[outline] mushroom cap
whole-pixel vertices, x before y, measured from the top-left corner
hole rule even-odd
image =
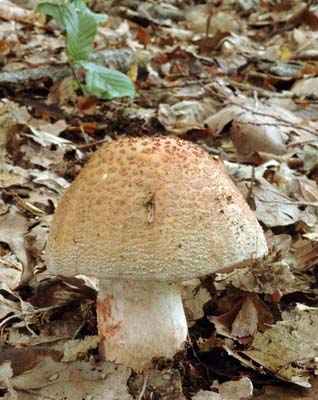
[[[71,275],[81,274],[92,275],[106,279],[181,281],[209,274],[217,270],[236,266],[246,261],[260,258],[268,252],[263,232],[253,213],[232,181],[223,169],[222,164],[212,158],[198,146],[186,141],[170,137],[152,137],[130,138],[125,137],[104,145],[96,151],[60,200],[52,223],[46,249],[47,268],[54,274]]]

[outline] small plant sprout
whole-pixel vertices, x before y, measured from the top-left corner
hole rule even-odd
[[[53,18],[59,28],[65,31],[66,45],[66,52],[73,75],[77,82],[77,86],[81,88],[84,93],[88,93],[100,99],[105,100],[111,99],[117,97],[133,97],[135,93],[134,85],[127,75],[115,70],[101,66],[89,61],[93,48],[94,40],[97,30],[98,24],[103,23],[107,20],[107,15],[93,13],[86,5],[84,0],[55,0],[53,3],[47,2],[39,4],[36,10]],[[77,72],[80,67],[84,68],[86,73],[85,78],[86,84],[81,83]]]

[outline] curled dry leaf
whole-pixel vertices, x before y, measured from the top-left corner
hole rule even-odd
[[[238,379],[225,382],[220,384],[216,383],[213,384],[212,388],[217,390],[221,397],[221,400],[246,400],[251,398],[253,394],[253,385],[251,381],[248,377],[242,377]]]
[[[286,147],[287,135],[283,132],[278,123],[273,120],[273,118],[260,115],[255,115],[251,112],[249,113],[245,113],[239,116],[232,124],[230,131],[230,136],[239,153],[243,155],[247,156],[257,151],[260,151],[272,154],[284,154],[286,151]]]
[[[2,99],[0,103],[0,124],[1,128],[0,133],[0,146],[4,145],[6,143],[7,139],[8,132],[11,128],[16,122],[13,116],[14,116],[14,111],[15,113],[18,109],[18,105],[14,102]]]
[[[18,304],[12,301],[7,299],[1,294],[0,295],[0,320],[3,320],[8,314],[15,313],[19,313],[19,308]],[[0,267],[1,269],[1,265],[0,263]]]
[[[23,268],[22,264],[17,259],[15,254],[7,254],[0,258],[0,282],[5,282],[10,289],[15,289],[20,285]]]
[[[313,307],[308,307],[298,304],[293,310],[282,312],[282,321],[279,321],[264,333],[256,332],[254,339],[249,349],[236,352],[228,349],[233,356],[237,358],[244,364],[263,372],[264,368],[272,373],[277,377],[304,387],[310,387],[309,379],[311,374],[318,372],[318,349],[312,344],[317,343],[318,331],[318,309]]]
[[[302,220],[307,226],[315,226],[318,216],[318,188],[316,182],[307,178],[306,176],[299,177],[296,171],[292,170],[284,163],[279,163],[273,160],[254,168],[250,166],[236,165],[232,163],[226,162],[225,165],[227,171],[232,176],[243,195],[252,199],[255,207],[255,212],[257,219],[269,227],[282,226],[286,226]],[[270,177],[269,181],[267,178],[268,174]]]
[[[194,280],[190,282],[185,282],[182,286],[182,298],[188,325],[189,328],[194,325],[196,320],[200,319],[204,316],[203,307],[207,302],[211,300],[211,295],[207,289],[201,286],[199,280]]]
[[[192,400],[223,400],[220,394],[215,392],[202,390],[192,397]]]
[[[270,311],[266,304],[254,293],[253,293],[242,296],[226,296],[219,301],[218,307],[222,307],[223,313],[219,316],[211,316],[207,318],[214,323],[217,333],[237,340],[243,343],[251,342],[253,337],[257,331],[265,331],[272,322],[272,316]]]
[[[87,336],[83,339],[73,340],[69,340],[64,343],[63,348],[63,355],[62,362],[68,362],[75,361],[77,360],[79,355],[87,353],[90,349],[95,349],[99,346],[98,345],[100,339],[99,336]]]
[[[202,129],[203,127],[204,121],[211,112],[213,110],[213,106],[211,102],[207,100],[201,101],[194,101],[186,100],[177,103],[173,105],[165,104],[160,104],[158,114],[158,118],[162,125],[168,130],[177,134],[183,134],[193,129]]]
[[[292,129],[292,124],[288,129],[280,121],[276,112],[268,106],[261,105],[253,106],[249,101],[243,107],[236,105],[231,105],[208,118],[205,122],[211,133],[215,136],[221,133],[225,126],[231,123],[230,134],[231,138],[239,153],[245,156],[248,156],[255,152],[259,151],[274,154],[284,154],[286,151],[286,143],[288,138],[287,131]],[[285,114],[288,111],[284,110]]]
[[[295,179],[289,186],[291,190],[293,187],[298,186],[298,192],[289,190],[288,186],[282,187],[284,186],[278,187],[263,181],[262,186],[255,186],[253,189],[253,193],[256,206],[256,215],[258,219],[268,226],[285,226],[302,220],[307,226],[313,226],[317,223],[318,207],[318,201],[306,201],[306,196],[308,199],[308,183],[299,181],[297,185]],[[309,186],[312,190],[310,197],[315,196],[317,188],[310,185]],[[289,193],[294,196],[289,198]],[[288,194],[285,194],[286,188]],[[298,197],[298,201],[294,198]]]
[[[318,243],[317,236],[313,235],[313,239],[310,234],[305,234],[303,239],[299,239],[293,243],[288,254],[286,255],[286,259],[289,264],[294,271],[300,273],[308,270],[314,266],[318,265]]]
[[[253,394],[253,385],[251,381],[248,377],[241,377],[240,379],[228,381],[220,384],[216,381],[212,384],[212,391],[204,391],[202,390],[192,397],[192,400],[244,400],[251,399]]]
[[[298,80],[293,86],[291,90],[294,94],[300,97],[310,97],[317,98],[318,96],[318,78],[307,78],[309,79]]]
[[[47,171],[32,170],[31,173],[32,178],[34,183],[45,186],[48,188],[61,195],[68,187],[69,186],[69,182],[64,179],[65,178],[60,177],[53,172],[47,170]]]
[[[318,169],[318,142],[314,143],[304,146],[304,166],[305,170],[309,173],[314,171]]]
[[[3,383],[8,390],[8,396],[10,396],[10,400],[18,400],[18,396],[17,393],[14,389],[11,382],[11,379],[13,375],[13,371],[12,370],[10,361],[7,361],[0,364],[0,382],[4,382]]]
[[[218,290],[223,290],[230,285],[247,292],[262,293],[271,295],[278,291],[284,294],[292,293],[300,289],[298,286],[294,275],[291,271],[289,264],[283,260],[274,262],[270,260],[258,263],[252,267],[249,268],[237,269],[227,274],[216,273],[215,286]]]
[[[26,250],[25,245],[24,235],[27,231],[28,225],[27,219],[20,213],[16,207],[12,206],[9,211],[9,212],[0,216],[0,242],[6,243],[15,254],[24,267],[27,267],[28,262]]]
[[[232,140],[241,156],[245,159],[249,159],[255,152],[260,152],[278,155],[286,154],[287,150],[286,143],[292,139],[298,142],[309,140],[317,140],[316,131],[316,126],[312,124],[307,125],[303,120],[290,111],[283,107],[264,104],[257,100],[253,102],[248,98],[241,96],[239,97],[229,96],[228,99],[232,104],[226,107],[210,117],[204,122],[213,136],[218,136],[226,126],[230,124],[229,132]]]
[[[287,253],[292,242],[292,238],[291,235],[287,234],[276,234],[276,235],[270,230],[268,230],[265,234],[267,244],[269,249],[272,253],[279,254],[280,256],[284,256]]]
[[[213,16],[213,23],[210,24],[209,34],[214,35],[219,32],[236,32],[241,28],[236,18],[235,18],[233,14],[231,18],[228,14],[232,14],[234,10],[231,7],[224,11],[210,10],[214,13],[210,15]],[[190,29],[195,33],[205,33],[207,28],[207,21],[209,14],[208,5],[204,4],[201,4],[188,8],[186,12],[186,19]]]
[[[256,208],[255,212],[258,220],[270,227],[277,226],[286,226],[301,220],[302,211],[300,209],[298,204],[279,191],[276,186],[270,184],[265,181],[261,186],[253,187],[253,192]]]
[[[9,303],[5,303],[11,306],[11,315],[7,316],[3,321],[2,319],[0,326],[5,327],[12,319],[20,321],[12,324],[17,327],[21,327],[26,328],[33,336],[34,332],[31,330],[30,326],[32,323],[32,319],[35,315],[36,311],[33,306],[29,303],[25,301],[4,282],[0,282],[0,289],[3,294],[7,296],[10,295],[15,300],[15,304]]]

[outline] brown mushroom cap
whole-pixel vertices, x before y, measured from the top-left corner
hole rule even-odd
[[[237,265],[245,261],[262,257],[267,251],[263,231],[246,202],[220,164],[199,147],[183,140],[169,137],[144,137],[140,138],[122,138],[105,145],[96,151],[62,198],[57,208],[48,240],[46,254],[48,268],[53,274],[73,275],[81,273],[111,279],[180,281],[209,274],[217,270]]]

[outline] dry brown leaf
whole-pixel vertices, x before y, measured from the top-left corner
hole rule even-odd
[[[33,179],[33,182],[39,185],[42,185],[52,190],[60,195],[68,188],[69,184],[70,183],[63,178],[57,175],[53,172],[48,170],[44,171],[36,170],[32,170],[30,174]]]
[[[11,363],[9,361],[1,363],[0,368],[0,382],[3,382],[8,390],[8,395],[10,399],[11,400],[18,400],[18,395],[16,391],[14,389],[11,382],[11,379],[13,375],[13,372],[11,367]]]
[[[196,395],[192,396],[192,400],[223,400],[220,394],[215,392],[210,391],[200,390]]]
[[[68,340],[64,342],[62,350],[63,350],[63,355],[62,362],[68,362],[75,361],[77,360],[79,355],[87,353],[89,350],[98,348],[99,340],[100,340],[99,336],[86,336],[85,338],[76,340]]]
[[[318,170],[318,142],[314,143],[304,146],[304,167],[309,173],[315,170]]]
[[[214,383],[213,384],[212,388],[217,389],[221,397],[221,400],[247,400],[252,398],[253,392],[253,385],[251,381],[248,377],[241,377],[240,379],[228,381],[220,384]]]
[[[11,289],[15,289],[20,285],[23,269],[22,265],[17,259],[15,255],[11,254],[6,254],[5,256],[1,257],[0,262],[0,282],[5,282],[7,286]]]
[[[318,216],[318,188],[316,182],[304,176],[299,177],[296,172],[288,167],[286,163],[280,163],[273,160],[254,168],[249,166],[225,162],[225,166],[227,171],[233,178],[244,197],[249,197],[253,202],[257,219],[269,227],[289,225],[299,221],[302,221],[309,226],[315,226]],[[269,174],[270,180],[265,179]]]
[[[2,320],[9,314],[14,312],[15,313],[19,313],[20,309],[18,304],[12,301],[7,299],[1,294],[0,295],[0,320]]]
[[[232,338],[244,343],[250,342],[257,331],[264,331],[272,322],[272,316],[270,311],[266,304],[254,293],[253,293],[241,296],[226,296],[219,301],[218,305],[219,311],[224,312],[219,316],[209,316],[208,319],[214,324],[218,334]]]
[[[207,28],[208,12],[208,5],[204,4],[200,4],[195,6],[189,7],[186,12],[186,19],[189,26],[191,30],[195,33],[205,33]],[[239,24],[236,18],[229,18],[229,10],[226,12],[214,10],[216,11],[213,14],[213,22],[210,27],[209,34],[212,35],[218,32],[234,32],[239,30]]]
[[[8,170],[0,171],[0,187],[4,188],[8,188],[11,186],[22,186],[28,182],[29,177],[27,173],[22,175],[22,174],[17,173],[17,169],[11,169],[11,171]]]
[[[301,211],[298,204],[280,192],[280,191],[277,187],[266,182],[262,182],[262,186],[253,187],[253,192],[256,208],[255,212],[257,219],[269,227],[278,226],[286,226],[301,220]],[[315,217],[312,222],[314,223]]]
[[[299,80],[295,83],[291,89],[292,92],[296,95],[300,97],[310,97],[317,98],[318,96],[318,78],[309,78],[307,79]]]
[[[229,95],[228,100],[231,104],[207,119],[205,123],[209,130],[213,136],[218,136],[226,126],[231,123],[229,131],[232,139],[236,147],[243,158],[248,160],[255,152],[260,152],[279,155],[285,154],[287,150],[286,143],[292,139],[300,143],[307,140],[317,140],[316,132],[317,128],[316,124],[304,121],[294,113],[281,106],[262,103],[256,98],[254,102],[250,99],[246,97]]]
[[[100,398],[112,400],[118,399],[123,400],[132,400],[132,396],[128,393],[127,382],[131,372],[128,368],[108,362],[102,362],[95,365],[91,365],[86,362],[77,362],[67,363],[55,362],[49,357],[43,357],[32,370],[17,376],[11,377],[11,384],[13,388],[19,395],[19,400],[34,400],[34,398],[42,398],[74,400],[93,398]],[[8,386],[3,379],[0,384],[3,389]],[[3,398],[7,400],[12,400],[9,394]]]
[[[306,271],[318,264],[318,240],[311,240],[309,233],[304,235],[305,240],[301,239],[295,241],[291,247],[289,254],[286,255],[287,262],[291,265],[293,270],[297,272]],[[305,238],[309,236],[309,241]]]
[[[73,83],[73,76],[68,76],[60,80],[58,80],[50,89],[47,100],[47,104],[59,105],[60,106],[68,105],[77,100],[77,96],[74,90]]]
[[[8,0],[2,0],[0,3],[0,14],[3,18],[8,20],[21,19],[25,19],[29,18],[32,14],[31,11],[29,11],[19,6]]]
[[[286,383],[281,385],[266,385],[263,389],[261,394],[255,396],[255,400],[316,400],[318,397],[318,381],[317,376],[311,380],[312,388],[304,388],[291,384]]]
[[[248,156],[255,152],[261,151],[273,154],[284,154],[286,151],[286,145],[288,129],[277,120],[277,114],[271,108],[261,105],[254,106],[248,102],[242,107],[235,105],[229,106],[208,118],[205,122],[211,133],[215,136],[221,132],[227,124],[231,123],[230,136],[241,155]]]
[[[261,262],[250,268],[237,269],[227,274],[216,273],[215,286],[218,290],[224,290],[227,286],[231,285],[244,291],[272,295],[278,291],[284,294],[295,292],[300,289],[298,286],[294,275],[291,271],[289,264],[285,261],[279,261],[273,262],[269,260],[266,262]]]
[[[311,374],[318,372],[318,350],[314,344],[317,343],[318,333],[318,309],[309,307],[299,304],[292,310],[283,312],[282,315],[283,320],[278,322],[263,333],[256,332],[253,342],[249,349],[233,353],[243,364],[252,365],[246,359],[256,362],[255,367],[261,371],[265,368],[277,377],[304,387],[310,387],[309,380]],[[240,354],[244,355],[241,358]]]
[[[279,254],[280,256],[284,256],[288,251],[292,241],[292,239],[291,235],[287,234],[275,234],[270,230],[268,230],[265,234],[267,244],[269,249],[272,253]]]
[[[14,117],[14,112],[18,110],[18,105],[15,103],[11,101],[5,100],[7,99],[2,99],[0,103],[0,124],[1,128],[0,133],[0,146],[4,145],[6,142],[8,133],[12,126],[16,124],[16,121]],[[1,15],[1,10],[0,13]]]
[[[213,112],[213,107],[212,103],[208,100],[202,101],[194,101],[187,100],[179,102],[173,105],[165,104],[160,104],[158,114],[158,118],[162,125],[168,130],[177,134],[183,134],[193,129],[202,129],[204,124],[204,120]]]
[[[25,246],[24,235],[27,231],[28,225],[27,219],[20,213],[16,207],[12,206],[8,213],[0,216],[0,241],[8,244],[10,248],[15,254],[24,267],[26,267],[28,263],[26,250]]]
[[[202,287],[199,280],[194,280],[188,283],[186,281],[182,286],[182,298],[188,325],[190,327],[194,325],[196,320],[200,319],[204,316],[203,307],[207,302],[211,300],[211,295],[208,290]]]

